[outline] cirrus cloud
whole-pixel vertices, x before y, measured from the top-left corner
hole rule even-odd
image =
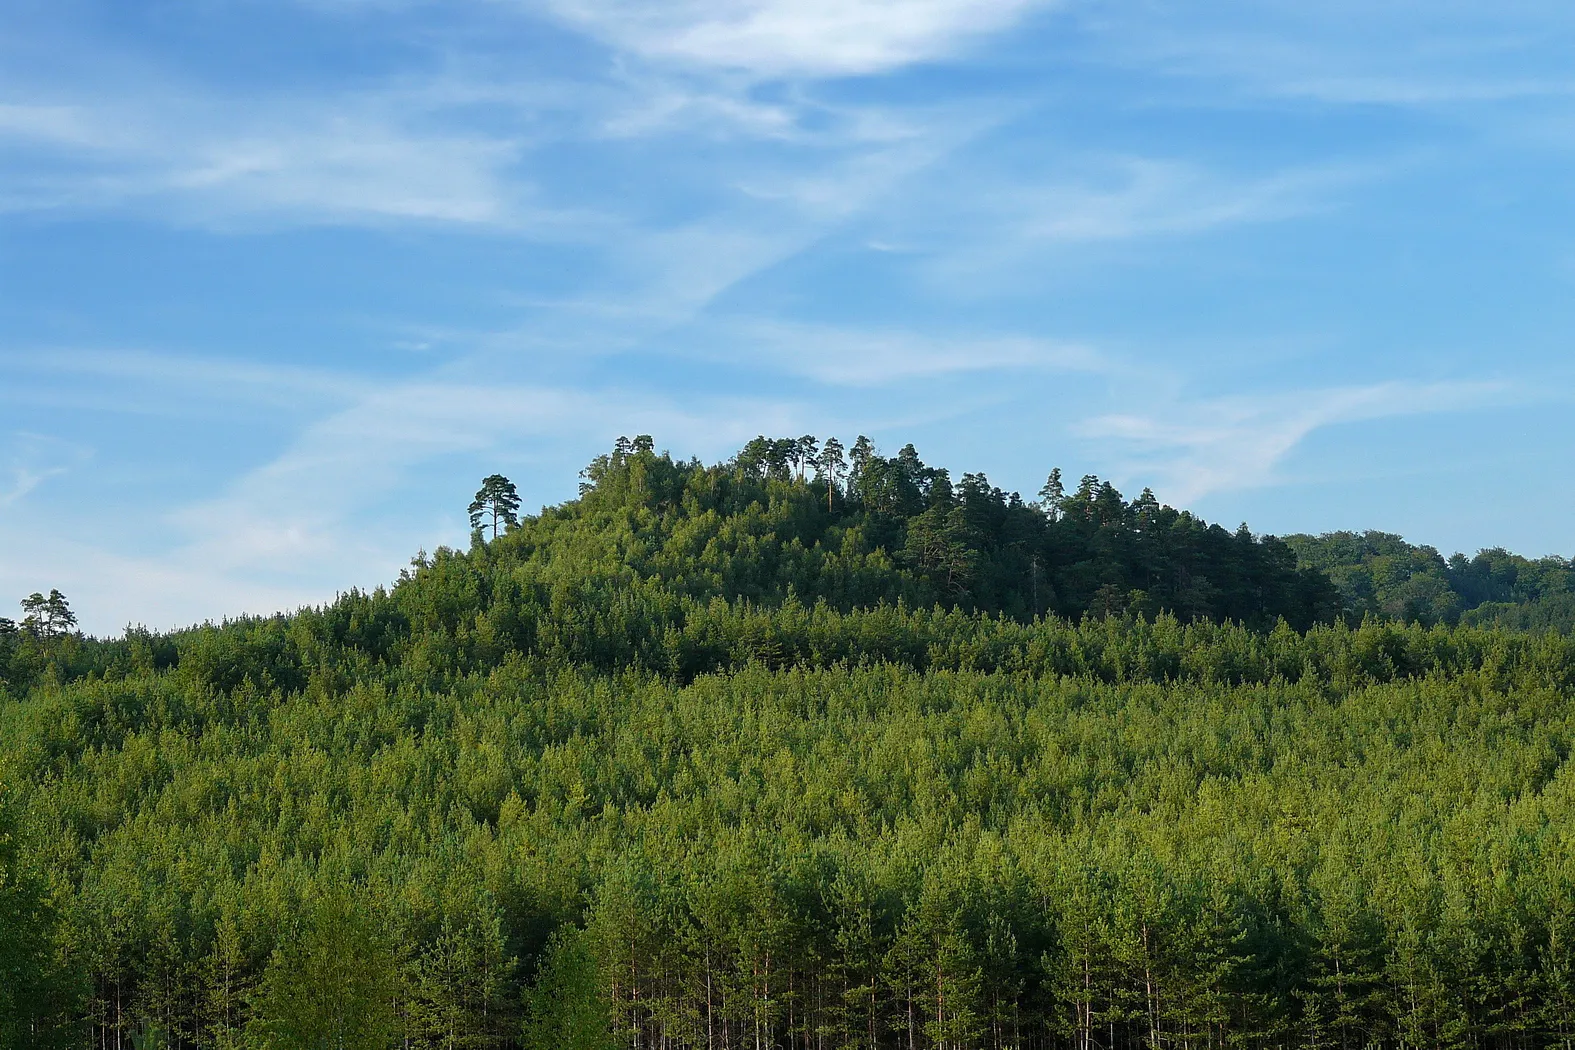
[[[559,18],[620,49],[649,58],[770,77],[814,77],[877,74],[909,64],[948,57],[978,37],[1005,29],[1046,0],[679,0],[665,3],[648,0],[552,0],[548,8]]]

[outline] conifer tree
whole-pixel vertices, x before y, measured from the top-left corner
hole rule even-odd
[[[67,600],[58,589],[51,589],[47,597],[37,591],[21,601],[25,616],[21,628],[41,640],[47,641],[67,634],[77,625],[77,618],[70,608]]]
[[[472,529],[480,529],[489,515],[494,540],[499,535],[500,523],[513,527],[518,524],[517,512],[521,503],[515,485],[499,473],[486,477],[468,509]]]
[[[537,978],[527,994],[523,1039],[524,1050],[613,1050],[612,1021],[589,936],[575,927],[565,927],[555,934],[544,954]]]
[[[389,942],[372,914],[351,888],[331,882],[321,888],[310,905],[301,928],[287,934],[283,944],[275,950],[250,998],[251,1018],[246,1031],[252,1042],[277,1050],[387,1050],[399,1035],[395,1008],[399,993],[396,962]]]
[[[833,509],[833,499],[838,481],[846,471],[843,445],[836,437],[828,437],[823,444],[819,453],[814,462],[820,476],[825,480],[827,488],[827,513],[831,513]]]

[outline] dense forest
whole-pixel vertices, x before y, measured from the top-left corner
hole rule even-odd
[[[29,598],[21,624],[0,621],[0,1046],[764,1050],[1488,1047],[1575,1047],[1575,639],[1558,629],[1569,564],[1490,552],[1448,560],[1380,533],[1278,539],[1223,529],[1090,477],[1068,490],[1055,472],[1033,500],[858,443],[757,439],[724,465],[676,461],[638,437],[591,463],[579,498],[521,520],[511,485],[494,475],[477,495],[470,549],[419,555],[393,586],[293,614],[109,639],[82,637],[61,594]]]
[[[1372,531],[1364,533],[1338,532],[1317,536],[1293,535],[1284,538],[1302,566],[1324,572],[1341,592],[1341,603],[1348,616],[1375,615],[1397,620],[1436,623],[1498,624],[1521,629],[1570,631],[1575,625],[1575,563],[1557,556],[1532,560],[1497,548],[1479,551],[1473,558],[1457,552],[1446,560],[1434,547],[1409,545],[1400,536]]]

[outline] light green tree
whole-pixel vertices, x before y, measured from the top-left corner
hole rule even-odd
[[[399,992],[394,954],[371,914],[346,886],[330,885],[311,903],[302,929],[274,951],[251,998],[253,1015],[247,1026],[248,1041],[260,1050],[385,1050],[398,1042],[396,1003]]]
[[[526,994],[527,1011],[522,1035],[525,1050],[612,1050],[612,1018],[602,988],[596,960],[590,946],[590,938],[576,927],[564,927],[552,938],[544,955],[536,981]]]
[[[55,957],[55,913],[39,879],[28,870],[15,836],[15,825],[5,784],[0,781],[0,1050],[53,1046],[55,1011],[64,988]]]

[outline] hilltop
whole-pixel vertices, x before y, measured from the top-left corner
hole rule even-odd
[[[1276,537],[1223,527],[1158,502],[1147,489],[1131,500],[1094,475],[1066,488],[1057,469],[1032,499],[1004,491],[976,472],[959,477],[924,463],[911,444],[886,458],[861,437],[845,458],[836,440],[757,438],[723,464],[676,459],[643,436],[620,441],[583,471],[580,497],[520,519],[510,512],[490,536],[483,522],[468,550],[422,553],[390,588],[348,593],[328,607],[157,636],[138,629],[111,643],[63,636],[46,647],[24,631],[0,629],[0,684],[20,691],[51,667],[65,679],[122,668],[212,665],[218,683],[300,684],[313,653],[348,648],[357,659],[458,672],[485,669],[512,652],[568,666],[643,667],[689,676],[735,662],[753,649],[722,637],[783,607],[823,617],[886,608],[889,622],[919,623],[943,611],[1025,624],[1039,618],[1132,617],[1237,623],[1262,631],[1282,620],[1293,629],[1370,617],[1427,625],[1456,623],[1567,631],[1575,624],[1575,566],[1561,558],[1527,559],[1496,549],[1444,559],[1437,550],[1377,532]],[[865,637],[847,644],[871,658],[903,647]]]
[[[1039,618],[1130,616],[1237,622],[1267,631],[1282,619],[1298,631],[1344,612],[1339,591],[1319,569],[1300,567],[1290,545],[1242,526],[1232,531],[1159,503],[1147,489],[1132,500],[1093,475],[1066,489],[1056,469],[1033,500],[999,489],[980,473],[951,474],[923,462],[911,444],[887,458],[861,437],[845,459],[836,440],[756,438],[726,463],[677,460],[642,436],[623,440],[585,468],[579,498],[474,534],[469,550],[420,554],[391,589],[349,593],[327,608],[159,636],[136,630],[115,644],[58,639],[49,656],[22,631],[0,639],[0,666],[14,689],[38,678],[50,660],[65,677],[117,668],[204,665],[215,645],[249,653],[217,680],[228,685],[250,674],[260,684],[299,684],[301,660],[325,647],[349,647],[363,658],[459,671],[483,669],[512,651],[565,665],[639,666],[691,675],[717,666],[717,656],[693,638],[706,622],[798,607],[833,614],[884,608],[909,618],[943,610],[1027,623]]]

